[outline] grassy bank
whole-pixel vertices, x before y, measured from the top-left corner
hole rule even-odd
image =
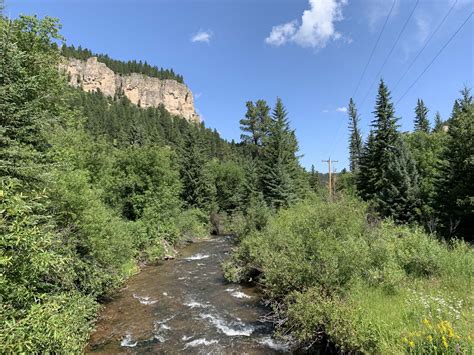
[[[395,225],[389,221],[369,220],[365,205],[356,200],[342,198],[333,203],[318,199],[304,202],[280,212],[270,219],[266,229],[246,235],[225,268],[226,277],[233,281],[241,281],[257,275],[273,305],[280,324],[280,332],[291,333],[301,346],[308,346],[324,335],[342,351],[353,351],[389,353],[472,353],[472,340],[474,328],[471,310],[473,303],[472,292],[474,269],[474,255],[472,247],[461,241],[446,243],[438,240],[419,229]]]

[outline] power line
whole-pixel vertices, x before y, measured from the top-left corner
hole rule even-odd
[[[359,88],[363,78],[370,63],[372,59],[379,42],[384,31],[395,6],[397,0],[394,0],[387,16],[375,43],[374,47],[372,49],[371,53],[362,73],[355,90],[352,96],[352,98],[354,98]],[[331,156],[336,146],[339,142],[339,137],[341,130],[343,121],[341,121],[337,130],[337,132],[330,151]]]
[[[460,31],[469,20],[472,16],[474,14],[472,11],[471,13],[448,40],[441,48],[437,53],[433,59],[431,61],[419,75],[403,94],[396,102],[397,105],[405,96],[409,91],[418,81],[431,66],[438,57],[454,38]]]
[[[367,69],[370,62],[371,61],[377,47],[383,33],[390,17],[393,11],[396,0],[394,0],[391,7],[389,12],[382,27],[377,39],[366,64],[360,77],[354,92],[352,96],[352,98],[354,98],[359,88]]]
[[[374,84],[380,76],[385,66],[399,41],[409,22],[413,15],[415,10],[419,4],[419,0],[417,0],[417,1],[411,12],[409,16],[405,22],[394,43],[390,51],[384,61],[380,69],[371,84],[365,96],[364,97],[360,106],[362,108],[364,104],[366,99],[370,93],[371,90]]]
[[[392,90],[394,93],[400,83],[409,71],[427,46],[431,40],[441,27],[444,23],[454,8],[457,3],[458,0],[456,0],[450,8],[442,20],[431,34],[424,44],[420,51],[419,51],[405,71],[395,85]]]

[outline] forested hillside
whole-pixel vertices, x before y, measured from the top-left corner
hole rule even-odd
[[[240,120],[241,142],[224,141],[216,131],[169,114],[164,107],[144,109],[131,104],[125,96],[106,97],[99,92],[89,93],[68,86],[65,73],[58,71],[61,55],[90,56],[90,51],[56,45],[63,41],[57,19],[22,16],[12,21],[2,16],[0,20],[0,231],[1,235],[0,260],[0,353],[82,353],[102,302],[145,262],[151,264],[175,253],[175,249],[185,242],[214,232],[232,234],[236,241],[235,251],[224,267],[226,278],[235,281],[257,281],[272,307],[272,317],[282,337],[290,335],[294,349],[309,348],[323,339],[336,351],[379,353],[472,353],[472,291],[474,272],[474,255],[472,250],[474,193],[474,103],[468,89],[464,89],[445,123],[437,114],[434,128],[430,127],[429,111],[420,99],[414,111],[415,132],[401,133],[388,87],[380,81],[371,132],[365,140],[361,137],[356,102],[349,100],[350,170],[338,175],[333,197],[327,194],[326,179],[313,168],[308,172],[300,165],[298,141],[281,98],[277,98],[273,108],[263,100],[246,102],[246,115]],[[175,73],[135,62],[124,63],[98,57],[114,70],[122,73],[135,72],[182,81]]]
[[[111,58],[106,54],[102,54],[94,53],[90,50],[86,48],[85,49],[79,46],[77,48],[73,45],[68,46],[64,43],[61,48],[61,54],[66,57],[70,57],[83,60],[86,60],[91,57],[97,57],[97,60],[105,64],[116,73],[123,74],[138,73],[146,75],[151,77],[155,77],[163,80],[166,79],[176,80],[180,83],[184,83],[183,76],[175,73],[172,69],[159,68],[155,66],[151,65],[146,62],[138,61],[134,60],[125,62],[126,61],[115,60]]]

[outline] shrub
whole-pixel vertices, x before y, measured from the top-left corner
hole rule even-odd
[[[426,334],[424,340],[407,336],[420,333],[420,322],[426,318],[432,323],[449,322],[453,333],[460,337],[458,342],[446,340],[448,347],[440,348],[439,344],[444,345],[443,338],[451,333],[438,335],[439,351],[451,351],[457,347],[465,352],[468,337],[473,331],[471,317],[474,260],[472,247],[458,240],[448,245],[423,232],[420,228],[394,225],[390,220],[373,225],[368,224],[366,206],[355,199],[342,197],[333,203],[316,199],[302,202],[271,217],[264,230],[246,235],[224,267],[225,276],[233,281],[254,279],[256,275],[274,306],[284,333],[290,332],[301,344],[312,344],[324,335],[342,351],[357,351],[371,353],[398,353],[420,349],[428,349],[425,341],[429,335],[435,340],[435,334]]]
[[[92,298],[73,292],[40,297],[37,303],[33,304],[21,314],[11,314],[3,305],[0,309],[0,313],[2,320],[0,324],[0,353],[82,353],[84,343],[87,341],[97,309],[97,303]]]

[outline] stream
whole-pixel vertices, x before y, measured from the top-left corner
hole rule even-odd
[[[233,244],[231,238],[226,236],[216,236],[209,239],[195,242],[183,248],[176,259],[165,261],[157,266],[147,266],[141,272],[130,279],[126,284],[103,309],[86,349],[86,353],[161,353],[174,354],[178,353],[207,354],[276,354],[289,352],[288,346],[272,337],[273,328],[271,323],[261,321],[262,316],[270,311],[261,305],[261,296],[256,288],[225,282],[221,268],[221,264],[228,255]]]

